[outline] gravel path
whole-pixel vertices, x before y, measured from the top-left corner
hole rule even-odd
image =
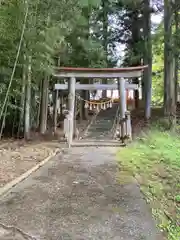
[[[115,149],[107,148],[72,148],[71,150],[59,155],[23,182],[14,188],[10,193],[0,200],[0,239],[5,240],[33,240],[101,240],[145,240],[159,240],[162,238],[158,234],[148,206],[143,198],[137,185],[134,183],[125,184],[118,181],[117,177],[119,173],[115,159]]]

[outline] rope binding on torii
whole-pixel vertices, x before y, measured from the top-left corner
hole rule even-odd
[[[77,95],[75,96],[79,99],[77,100],[81,100],[85,102],[85,106],[83,107],[88,108],[90,109],[88,110],[92,110],[95,109],[99,111],[101,110],[105,110],[109,108],[112,108],[113,100],[113,99],[98,101],[94,100],[90,101],[82,98],[81,96]]]

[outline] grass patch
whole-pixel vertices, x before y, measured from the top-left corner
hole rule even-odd
[[[119,163],[122,171],[134,176],[139,183],[142,191],[145,194],[147,201],[151,204],[152,212],[157,221],[158,225],[162,231],[166,233],[168,240],[180,240],[180,137],[173,135],[168,132],[161,132],[153,129],[146,134],[144,134],[132,144],[129,146],[120,150],[118,154]]]

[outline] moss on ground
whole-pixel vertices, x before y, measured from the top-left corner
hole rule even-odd
[[[170,134],[170,132],[162,132],[154,129],[145,134],[144,134],[132,144],[125,148],[121,149],[118,153],[118,157],[121,171],[128,173],[134,176],[139,183],[143,192],[151,206],[153,215],[154,215],[161,230],[165,232],[168,240],[180,240],[180,136]]]

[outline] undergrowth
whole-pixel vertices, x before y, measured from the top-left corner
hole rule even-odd
[[[163,132],[157,129],[153,129],[139,138],[134,143],[121,150],[118,154],[119,163],[122,171],[127,172],[134,176],[139,183],[143,192],[151,206],[153,214],[157,221],[158,226],[166,235],[168,240],[180,240],[180,137],[171,134],[167,131]]]

